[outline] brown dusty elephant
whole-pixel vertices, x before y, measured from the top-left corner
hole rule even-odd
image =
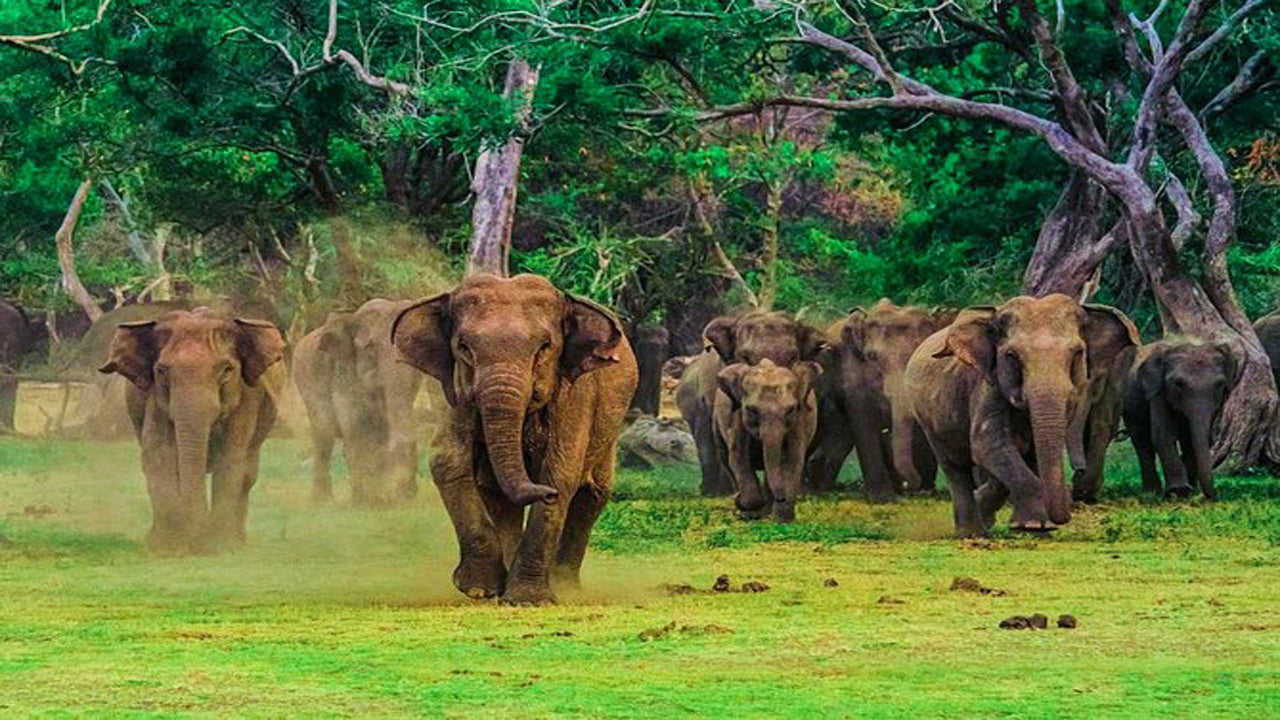
[[[741,363],[730,364],[719,373],[715,413],[716,436],[736,488],[735,505],[745,519],[758,519],[772,513],[777,522],[793,522],[803,474],[806,452],[816,430],[817,406],[812,383],[823,371],[817,363],[802,360],[789,368],[777,366],[767,358],[754,366]],[[766,475],[763,489],[756,475],[762,469]]]
[[[637,382],[637,363],[617,318],[600,306],[558,291],[544,278],[525,274],[508,279],[479,274],[465,279],[455,290],[417,303],[402,312],[392,327],[392,341],[407,362],[440,381],[451,408],[429,451],[431,474],[457,532],[461,558],[452,578],[458,589],[472,598],[501,595],[505,602],[515,604],[553,602],[552,575],[560,582],[576,583],[591,529],[610,497],[618,437]],[[526,520],[523,506],[534,503]]]
[[[156,320],[120,324],[110,347],[108,361],[99,371],[120,374],[131,382],[127,398],[128,411],[141,447],[142,463],[153,508],[153,522],[148,538],[149,547],[160,553],[204,552],[244,543],[249,491],[257,480],[260,448],[276,417],[276,400],[284,382],[282,357],[285,344],[274,324],[236,318],[205,308],[190,311],[173,311]],[[206,487],[206,474],[212,473],[212,488]]]
[[[632,346],[637,359],[639,370],[639,383],[632,403],[633,407],[648,415],[657,416],[660,411],[663,367],[668,358],[669,333],[664,326],[652,324],[637,326],[632,335]]]
[[[1188,498],[1197,486],[1208,499],[1216,499],[1212,454],[1213,435],[1226,398],[1239,379],[1241,368],[1238,350],[1229,343],[1178,337],[1169,338],[1143,346],[1139,351],[1124,392],[1124,419],[1139,461],[1144,491],[1158,493],[1163,488],[1156,467],[1157,455],[1163,470],[1165,495]]]
[[[819,428],[807,464],[807,475],[811,488],[818,491],[834,489],[839,472],[851,450],[856,447],[866,494],[872,502],[890,501],[901,490],[934,489],[937,465],[932,452],[912,414],[904,380],[907,363],[915,349],[928,336],[951,323],[956,313],[952,310],[930,310],[908,306],[896,306],[885,298],[869,309],[858,308],[826,330],[833,349],[823,357],[824,372],[819,381]]]
[[[293,375],[310,421],[313,444],[313,499],[324,501],[333,498],[330,463],[335,440],[343,441],[353,502],[360,505],[382,504],[415,496],[419,461],[419,430],[413,406],[421,385],[421,373],[399,361],[398,353],[391,343],[391,327],[398,314],[413,304],[409,301],[370,300],[353,313],[332,313],[323,325],[302,338],[293,352]]]
[[[1141,340],[1136,326],[1123,312],[1107,305],[1085,305],[1090,312],[1110,312],[1119,323],[1108,325],[1110,333],[1097,336],[1096,341],[1089,345],[1088,362],[1089,379],[1084,397],[1077,407],[1069,428],[1068,452],[1073,472],[1072,485],[1073,500],[1088,504],[1096,503],[1102,484],[1107,450],[1119,431],[1125,384]]]
[[[1071,502],[1063,478],[1063,455],[1067,444],[1068,426],[1088,384],[1088,361],[1092,350],[1124,327],[1114,313],[1083,307],[1067,296],[1054,294],[1042,298],[1018,297],[998,307],[968,308],[949,326],[926,338],[908,362],[906,380],[914,414],[947,477],[950,487],[957,533],[962,536],[985,535],[1006,497],[1013,503],[1012,529],[1043,532],[1071,520]],[[975,477],[989,480],[975,493]]]
[[[1255,330],[1271,363],[1272,372],[1278,387],[1280,387],[1280,313],[1273,313],[1257,320],[1254,325]]]
[[[774,311],[753,311],[738,317],[721,317],[709,322],[703,335],[711,347],[686,368],[677,387],[676,400],[682,416],[689,425],[697,447],[701,471],[701,493],[708,496],[724,496],[734,492],[733,482],[715,439],[714,412],[719,373],[726,364],[739,363],[753,365],[767,359],[782,367],[789,367],[800,361],[815,361],[827,347],[826,339],[821,331],[802,324],[786,313]]]
[[[0,432],[14,431],[15,425],[16,400],[18,387],[18,381],[16,375],[21,368],[24,357],[31,347],[32,335],[28,318],[19,306],[0,301]]]

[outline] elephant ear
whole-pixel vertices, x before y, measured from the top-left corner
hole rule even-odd
[[[717,383],[719,390],[728,396],[735,411],[739,409],[742,403],[743,391],[742,380],[750,366],[744,363],[735,363],[724,368],[717,374]]]
[[[865,341],[865,336],[867,313],[863,308],[854,308],[844,322],[841,330],[840,343],[852,353],[858,360],[865,359],[863,349]]]
[[[950,326],[944,341],[944,347],[932,356],[936,358],[954,357],[978,371],[991,383],[995,385],[996,341],[999,334],[994,307],[965,308]]]
[[[814,361],[819,359],[830,350],[829,340],[824,331],[798,322],[797,331],[797,346],[799,350],[799,359],[805,361]]]
[[[153,368],[158,356],[158,347],[155,335],[156,320],[119,323],[109,349],[109,359],[98,371],[105,374],[118,373],[127,379],[139,389],[145,391],[149,390],[153,383]]]
[[[1141,338],[1135,325],[1123,312],[1113,307],[1088,303],[1085,307],[1086,319],[1081,331],[1087,345],[1087,361],[1090,376],[1094,376],[1108,368],[1124,353],[1141,346]]]
[[[735,350],[735,339],[737,319],[732,317],[722,316],[714,319],[705,327],[703,334],[704,338],[716,351],[724,362],[729,363],[733,361]]]
[[[792,369],[798,380],[798,395],[802,403],[806,400],[810,391],[819,377],[823,374],[823,369],[821,365],[816,362],[808,361],[802,361],[795,364]]]
[[[936,306],[929,311],[930,316],[933,317],[935,330],[939,330],[952,324],[955,320],[960,312],[958,308],[950,307]]]
[[[564,345],[560,359],[561,372],[572,381],[589,372],[620,361],[620,346],[624,337],[622,325],[615,315],[604,307],[586,299],[566,294],[563,321]]]
[[[1142,395],[1145,400],[1150,401],[1160,396],[1164,391],[1165,363],[1165,352],[1166,348],[1162,345],[1154,346],[1148,355],[1142,362],[1137,371],[1137,380],[1142,391]]]
[[[1243,364],[1241,360],[1243,353],[1236,343],[1229,341],[1219,341],[1216,346],[1223,359],[1223,368],[1229,394],[1239,382],[1243,373]]]
[[[421,301],[401,311],[392,323],[390,340],[399,353],[402,361],[438,380],[450,406],[456,406],[458,402],[454,381],[454,360],[451,346],[450,293],[444,293]]]
[[[274,324],[268,321],[236,318],[235,322],[237,327],[236,348],[240,361],[243,380],[250,386],[256,386],[260,377],[269,367],[283,358],[285,345],[282,336]]]
[[[351,345],[352,340],[351,313],[330,313],[320,331],[318,339],[318,347],[325,352],[337,352]]]

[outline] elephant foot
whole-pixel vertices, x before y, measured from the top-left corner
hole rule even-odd
[[[512,606],[537,606],[553,604],[557,601],[547,581],[520,581],[514,582],[507,587],[500,600],[501,604]]]
[[[772,515],[775,522],[782,523],[793,523],[796,519],[794,503],[787,503],[775,502]]]
[[[506,570],[500,556],[488,561],[469,557],[464,557],[453,573],[453,581],[458,590],[472,599],[482,599],[496,597],[503,593],[506,575]]]
[[[1097,494],[1093,492],[1083,492],[1073,491],[1072,498],[1074,502],[1089,505],[1095,505],[1099,503],[1099,498]]]
[[[748,509],[739,508],[737,514],[741,519],[751,521],[763,519],[769,515],[770,509],[766,506],[758,508]]]
[[[1166,498],[1173,499],[1189,499],[1194,493],[1194,489],[1189,485],[1175,485],[1169,487],[1165,492]]]
[[[988,536],[988,530],[984,528],[973,527],[969,526],[957,526],[954,536],[957,539],[965,540],[966,539],[979,539]]]
[[[1011,521],[1010,526],[1011,530],[1024,533],[1044,535],[1056,530],[1057,526],[1048,519],[1030,519],[1032,520]]]
[[[898,495],[891,491],[876,490],[878,491],[868,491],[866,497],[868,502],[874,504],[887,504],[896,502],[898,499]]]

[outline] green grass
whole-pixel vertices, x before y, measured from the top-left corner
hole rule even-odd
[[[1130,496],[1137,484],[1131,456],[1118,450],[1102,506],[1084,510],[1053,539],[950,540],[950,508],[942,496],[871,507],[851,493],[802,501],[795,526],[739,522],[727,501],[694,499],[695,468],[620,474],[617,498],[599,522],[581,591],[548,608],[509,608],[465,600],[448,584],[456,550],[450,526],[429,483],[413,506],[389,511],[310,506],[301,443],[273,439],[252,502],[249,548],[221,558],[150,558],[140,544],[150,514],[132,443],[76,444],[0,439],[0,715],[216,716],[673,717],[685,716],[927,718],[1010,717],[1270,717],[1280,708],[1280,506],[1270,477],[1225,478],[1220,503],[1166,504]],[[707,589],[721,573],[770,585],[768,593],[666,595],[663,583],[687,583]],[[1076,615],[1078,630],[1010,631],[996,629],[1000,618],[1035,612]],[[1009,594],[998,596],[949,591],[952,578],[964,574]],[[648,641],[640,633],[672,624],[674,629]]]

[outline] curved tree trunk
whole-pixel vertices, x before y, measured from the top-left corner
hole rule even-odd
[[[86,176],[75,193],[62,222],[55,235],[55,239],[64,288],[76,304],[82,309],[92,322],[96,322],[104,313],[83,285],[76,270],[73,243],[75,229],[94,182],[92,176]]]
[[[1054,293],[1061,293],[1085,301],[1091,281],[1107,254],[1119,244],[1122,238],[1119,232],[1109,232],[1104,222],[1111,204],[1107,190],[1080,171],[1073,171],[1056,204],[1041,226],[1034,252],[1024,273],[1023,288],[1026,294],[1038,297]]]
[[[473,230],[468,274],[489,273],[504,277],[508,275],[508,264],[519,180],[519,173],[525,135],[529,130],[533,99],[539,79],[539,69],[518,58],[508,65],[504,93],[507,98],[519,98],[517,121],[521,129],[500,146],[483,150],[477,158],[472,188],[476,198],[472,214]]]

